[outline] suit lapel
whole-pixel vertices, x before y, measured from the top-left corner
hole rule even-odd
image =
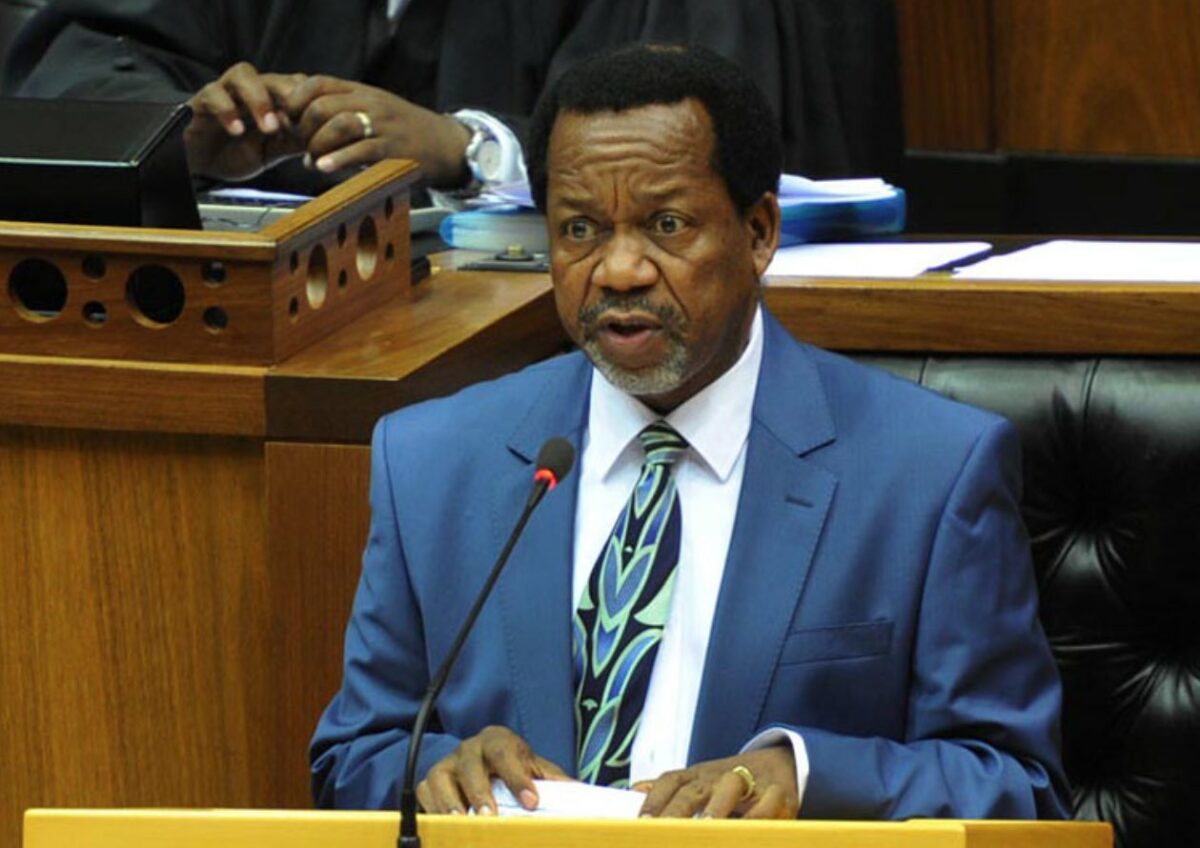
[[[575,761],[575,726],[571,661],[571,588],[575,508],[579,474],[576,468],[560,487],[549,493],[531,518],[496,588],[503,619],[503,630],[511,683],[519,720],[516,730],[529,742],[534,751],[573,773]],[[497,474],[492,502],[494,548],[498,552],[511,531],[531,487],[533,465],[542,443],[551,436],[567,437],[579,454],[585,423],[591,369],[582,355],[575,355],[553,374],[508,442],[509,455],[502,473]]]
[[[800,597],[837,483],[835,476],[804,457],[835,438],[820,377],[813,359],[765,312],[763,361],[756,394],[739,507],[713,624],[689,752],[690,763],[734,754],[757,730],[773,674]]]

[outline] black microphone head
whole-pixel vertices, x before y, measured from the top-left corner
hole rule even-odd
[[[575,450],[569,441],[561,437],[552,437],[545,442],[539,452],[537,459],[537,472],[547,471],[552,477],[555,485],[568,475],[573,466],[575,455]]]

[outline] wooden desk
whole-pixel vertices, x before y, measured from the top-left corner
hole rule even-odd
[[[544,277],[459,274],[449,270],[420,285],[413,301],[396,300],[275,367],[235,367],[0,355],[0,692],[0,758],[6,773],[0,789],[0,845],[19,845],[20,812],[31,805],[308,807],[306,745],[320,711],[338,686],[342,634],[355,584],[365,531],[370,430],[381,412],[546,358],[564,345]]]
[[[794,335],[819,346],[842,351],[1081,354],[1179,355],[1200,353],[1200,285],[1081,283],[1026,281],[968,281],[938,273],[911,280],[771,279],[765,291],[766,302]]]

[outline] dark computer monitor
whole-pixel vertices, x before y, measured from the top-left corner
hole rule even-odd
[[[200,229],[200,223],[182,135],[191,113],[186,105],[55,99],[0,98],[0,220]]]

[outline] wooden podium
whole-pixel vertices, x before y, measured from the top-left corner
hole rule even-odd
[[[444,269],[416,285],[410,284],[407,203],[410,164],[385,161],[256,235],[0,223],[0,321],[0,650],[0,764],[0,847],[19,845],[22,812],[29,807],[309,807],[307,747],[318,716],[339,684],[342,640],[366,531],[369,437],[374,420],[385,412],[543,359],[561,349],[563,339],[543,274],[467,275]],[[139,282],[147,278],[182,287],[182,309],[175,318],[138,304]],[[59,302],[34,304],[47,279],[58,284]]]
[[[646,848],[821,848],[1112,848],[1112,827],[1105,823],[950,820],[917,820],[895,823],[855,822],[764,822],[696,820],[577,820],[517,818],[491,819],[456,816],[423,816],[419,824],[424,848]],[[176,810],[30,810],[25,817],[24,848],[394,848],[399,823],[395,812],[307,812],[251,810],[180,811]]]

